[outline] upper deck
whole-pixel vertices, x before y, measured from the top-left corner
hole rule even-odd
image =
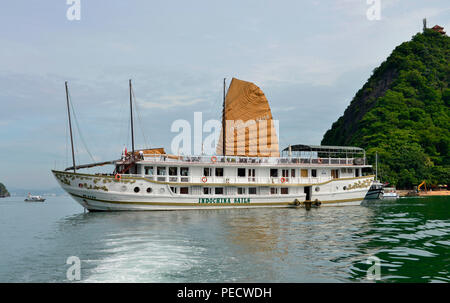
[[[370,166],[365,164],[365,158],[355,158],[351,157],[341,158],[334,158],[312,157],[308,158],[296,157],[272,157],[268,158],[256,157],[220,156],[180,156],[157,155],[153,156],[145,156],[141,158],[136,157],[135,162],[141,164],[159,164],[182,165],[194,166],[198,165],[202,166],[216,164],[216,165],[233,166],[255,166],[278,167],[284,166],[288,167],[293,166],[309,167],[313,166],[332,167],[342,167],[355,166],[359,167]],[[130,163],[131,159],[127,158],[116,162],[118,164],[125,164]]]
[[[163,164],[196,166],[198,165],[202,166],[214,164],[228,166],[254,166],[277,167],[311,167],[315,166],[326,167],[347,167],[351,166],[360,167],[370,167],[370,165],[366,165],[365,149],[355,147],[323,146],[303,145],[294,145],[283,149],[281,157],[259,157],[237,156],[204,156],[206,155],[195,156],[155,154],[149,155],[141,155],[137,152],[132,160],[131,153],[128,157],[117,162],[117,164],[126,164],[133,160],[137,162],[143,164]]]

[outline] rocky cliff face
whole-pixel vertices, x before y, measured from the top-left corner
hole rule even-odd
[[[448,86],[450,74],[450,38],[431,30],[427,30],[414,36],[412,40],[401,44],[391,54],[373,73],[366,83],[357,93],[343,114],[324,135],[322,145],[356,145],[366,149],[370,158],[376,151],[380,154],[382,178],[401,187],[412,187],[424,179],[431,183],[449,184],[450,171],[449,164],[450,126],[450,90]]]

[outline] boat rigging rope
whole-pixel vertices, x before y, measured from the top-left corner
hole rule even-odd
[[[149,145],[146,137],[144,132],[143,125],[141,118],[140,111],[138,108],[137,100],[136,99],[133,88],[131,90],[133,99],[134,101],[135,107],[135,111],[137,115],[142,134],[144,139],[144,143],[146,148],[150,148],[150,145]]]
[[[96,161],[92,155],[89,150],[82,134],[81,129],[79,126],[78,120],[74,108],[71,96],[69,91],[68,97],[69,95],[69,103],[71,107],[72,111],[76,126],[77,126],[79,136],[86,151],[94,163]]]

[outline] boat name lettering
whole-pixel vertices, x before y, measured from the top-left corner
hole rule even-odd
[[[250,203],[250,198],[199,198],[198,204],[199,203]]]

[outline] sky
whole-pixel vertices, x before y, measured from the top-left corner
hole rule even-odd
[[[73,122],[77,163],[92,163],[88,150],[96,162],[118,159],[124,145],[131,149],[129,130],[129,101],[128,80],[132,78],[137,110],[135,124],[137,147],[164,147],[170,152],[171,141],[178,134],[170,131],[172,123],[179,119],[193,122],[194,112],[202,112],[203,120],[220,119],[222,107],[223,78],[236,78],[253,82],[262,89],[269,101],[274,119],[279,120],[279,141],[282,148],[290,144],[319,144],[324,134],[342,114],[356,93],[370,76],[374,68],[386,59],[395,47],[422,30],[422,18],[427,18],[429,27],[438,24],[450,29],[450,2],[446,0],[330,0],[290,1],[246,0],[234,1],[194,0],[190,1],[80,0],[80,20],[69,20],[66,13],[73,5],[71,0],[30,1],[17,0],[0,2],[0,181],[10,188],[46,189],[58,186],[50,169],[63,169],[71,164],[64,82],[68,81],[70,94],[76,118]],[[376,2],[380,2],[379,18],[368,18],[367,12],[374,9]]]

